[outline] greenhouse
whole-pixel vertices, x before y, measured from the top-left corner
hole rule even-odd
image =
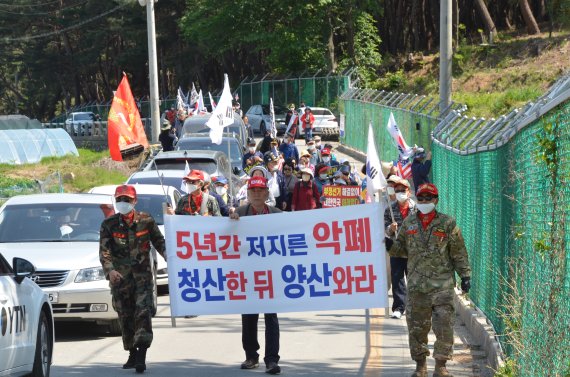
[[[73,141],[67,132],[62,129],[53,129],[31,128],[29,129],[0,129],[0,163],[7,164],[17,164],[38,163],[43,157],[63,156],[69,154],[78,156],[78,151]]]

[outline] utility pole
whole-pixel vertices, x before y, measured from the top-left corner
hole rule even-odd
[[[149,59],[149,71],[150,93],[151,126],[151,139],[152,143],[157,143],[160,130],[160,113],[159,104],[158,81],[158,76],[156,48],[156,36],[155,27],[154,6],[157,0],[137,0],[141,6],[146,6],[147,18],[148,55]]]
[[[451,0],[441,0],[440,9],[440,61],[439,84],[440,99],[439,106],[440,114],[450,105],[451,101],[452,59],[452,11]]]

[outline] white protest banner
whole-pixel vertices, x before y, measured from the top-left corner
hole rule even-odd
[[[183,216],[165,215],[165,229],[171,310],[172,316],[217,314],[264,313],[387,307],[386,259],[381,204],[361,204],[356,212],[354,206],[312,210],[309,217],[305,211],[242,217],[238,220],[221,217]]]

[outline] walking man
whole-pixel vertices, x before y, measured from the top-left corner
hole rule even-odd
[[[146,368],[146,353],[153,340],[152,321],[153,289],[154,289],[151,254],[151,244],[165,260],[165,240],[155,221],[149,214],[136,211],[134,207],[137,201],[136,191],[133,185],[121,185],[116,188],[115,194],[116,208],[119,213],[109,217],[102,222],[100,232],[100,248],[99,257],[106,277],[110,282],[113,306],[118,314],[122,332],[122,337],[124,349],[129,351],[128,361],[123,365],[123,369],[135,368],[137,373],[143,373]]]
[[[230,214],[230,219],[239,220],[239,216],[254,216],[282,212],[277,208],[266,205],[269,195],[268,181],[265,177],[255,176],[248,181],[248,188],[247,192],[248,204],[238,207],[234,213]],[[241,365],[241,369],[256,369],[259,365],[259,356],[258,351],[260,347],[258,340],[257,333],[259,314],[242,314],[242,345],[246,355],[246,359]],[[274,375],[280,373],[281,369],[278,363],[280,358],[279,353],[279,325],[278,318],[276,313],[264,313],[265,327],[265,354],[264,361],[266,365],[266,373]],[[260,225],[264,221],[260,219]]]
[[[423,184],[418,187],[416,195],[418,213],[414,216],[408,216],[403,222],[395,242],[386,237],[386,246],[391,256],[408,258],[408,299],[406,308],[410,350],[412,359],[416,361],[416,370],[412,377],[427,377],[426,357],[430,354],[428,346],[428,334],[432,325],[436,338],[433,357],[437,361],[433,377],[451,377],[446,368],[446,362],[451,359],[453,352],[453,329],[455,314],[453,298],[456,272],[461,278],[461,289],[465,292],[469,292],[471,271],[462,234],[454,218],[436,211],[435,208],[438,202],[438,190],[434,184]],[[392,223],[393,229],[398,230],[397,223]]]

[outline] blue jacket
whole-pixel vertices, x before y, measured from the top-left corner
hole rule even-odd
[[[416,191],[421,184],[426,183],[430,183],[429,175],[431,168],[432,162],[431,160],[427,160],[423,163],[417,160],[414,160],[411,167],[412,175],[415,191]]]
[[[254,153],[247,152],[247,153],[243,155],[242,162],[242,168],[245,168],[246,164],[246,161],[250,158],[256,156],[261,158],[262,159],[263,159],[263,155],[258,151],[257,151]]]
[[[282,143],[279,147],[279,151],[284,154],[284,159],[286,160],[292,158],[298,163],[299,159],[299,153],[297,148],[294,143]]]

